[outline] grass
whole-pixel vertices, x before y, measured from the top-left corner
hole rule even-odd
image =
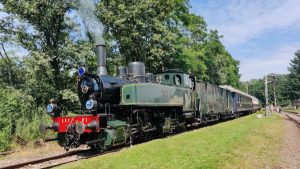
[[[222,123],[209,127],[203,128],[171,137],[156,140],[135,146],[131,148],[93,158],[62,166],[61,168],[120,168],[144,168],[148,169],[167,168],[273,168],[277,165],[279,158],[279,150],[281,146],[284,133],[283,121],[277,114],[267,118],[257,118],[254,113],[253,115]]]

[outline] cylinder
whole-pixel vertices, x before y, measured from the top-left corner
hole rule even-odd
[[[127,75],[128,71],[127,67],[125,66],[119,66],[117,72],[117,77],[122,78],[123,78]]]
[[[95,131],[99,128],[99,126],[98,124],[100,123],[96,123],[98,122],[94,120],[92,122],[86,125],[87,130],[88,129],[92,129],[90,130]]]
[[[128,64],[128,74],[133,77],[136,81],[141,82],[145,82],[145,64],[142,62],[132,62]]]
[[[97,64],[97,74],[100,75],[107,75],[106,60],[106,49],[104,44],[97,44],[96,47]]]

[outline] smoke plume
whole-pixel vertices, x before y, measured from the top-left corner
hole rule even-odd
[[[98,45],[99,44],[104,44],[105,42],[103,38],[103,30],[104,28],[101,22],[99,22],[99,21],[95,14],[96,8],[93,0],[79,0],[79,7],[78,12],[81,17],[83,20],[88,31],[92,36]]]

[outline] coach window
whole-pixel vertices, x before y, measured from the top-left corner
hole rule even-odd
[[[189,77],[190,84],[190,88],[194,90],[195,90],[195,78],[192,76]]]
[[[169,80],[169,74],[167,74],[164,76],[165,80]]]

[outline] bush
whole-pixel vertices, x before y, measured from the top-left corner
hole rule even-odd
[[[3,151],[9,150],[11,148],[10,144],[11,145],[10,141],[11,135],[10,133],[11,129],[10,127],[12,126],[7,125],[9,126],[3,127],[1,125],[0,132],[0,152]],[[1,124],[3,124],[2,120],[0,123]]]
[[[36,113],[33,116],[29,121],[27,118],[21,118],[17,121],[16,126],[16,130],[15,135],[19,136],[24,139],[29,141],[38,139],[43,137],[44,135],[39,130],[39,126],[41,123],[48,124],[49,124],[51,120],[50,116],[45,113],[42,112],[42,109],[37,109]]]
[[[266,113],[265,110],[261,109],[262,110],[259,110],[255,113],[258,114],[265,114]]]
[[[45,120],[47,122],[50,118],[45,114],[43,109],[36,106],[35,101],[32,97],[26,94],[21,90],[10,88],[3,88],[0,92],[0,125],[0,151],[4,151],[10,149],[13,138],[17,135],[28,140],[36,139],[42,136],[39,132],[38,127],[41,121]]]

